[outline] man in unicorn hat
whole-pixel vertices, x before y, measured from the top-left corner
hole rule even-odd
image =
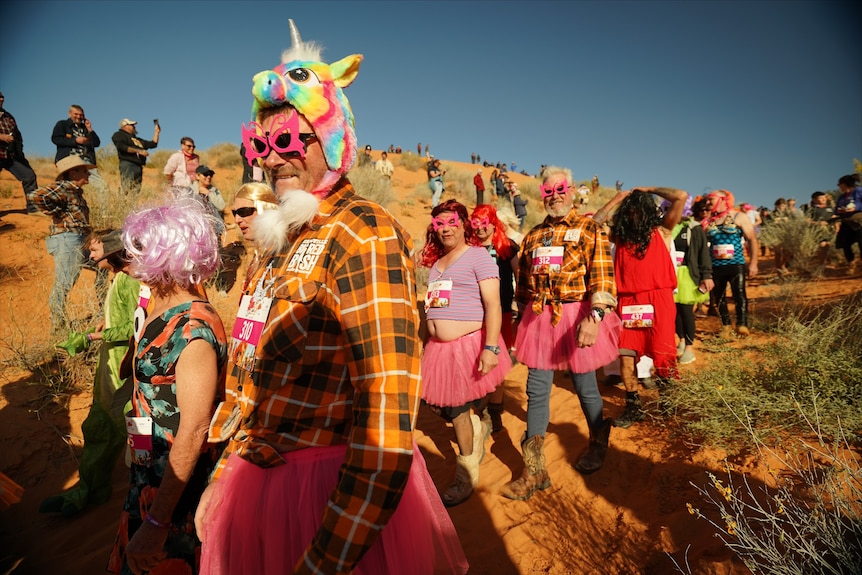
[[[456,535],[412,437],[419,404],[420,348],[411,238],[384,208],[357,195],[345,176],[357,157],[353,113],[342,90],[355,80],[362,57],[354,54],[331,64],[322,63],[319,46],[303,42],[291,20],[292,48],[282,55],[282,64],[253,78],[253,120],[242,128],[248,163],[258,162],[281,202],[281,209],[256,216],[256,238],[268,255],[248,281],[234,326],[226,400],[220,405],[209,429],[210,441],[228,443],[195,519],[198,533],[204,543],[200,572],[234,574],[283,573],[466,573],[467,564]]]

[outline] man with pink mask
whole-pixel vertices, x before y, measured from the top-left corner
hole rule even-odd
[[[411,238],[384,208],[357,195],[346,176],[357,156],[352,110],[342,90],[354,81],[363,56],[352,55],[331,64],[322,63],[318,46],[303,42],[291,20],[292,48],[282,55],[282,64],[253,78],[254,120],[242,128],[248,162],[259,161],[281,204],[278,210],[257,214],[254,233],[263,257],[243,292],[230,347],[226,400],[218,409],[209,429],[210,441],[228,444],[199,507],[196,523],[203,545],[202,574],[315,573],[465,573],[468,567],[456,535],[412,436],[419,405],[420,349]]]

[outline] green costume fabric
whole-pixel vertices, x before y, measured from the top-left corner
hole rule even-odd
[[[61,512],[66,515],[72,515],[82,510],[88,503],[99,504],[108,500],[111,493],[112,471],[127,442],[124,415],[131,397],[132,384],[119,378],[119,369],[134,331],[134,316],[138,301],[140,282],[119,271],[114,277],[105,300],[105,324],[94,381],[93,403],[86,419],[82,425],[84,445],[79,464],[79,483],[63,494],[47,498],[40,506],[41,512]]]

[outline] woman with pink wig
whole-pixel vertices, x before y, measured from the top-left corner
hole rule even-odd
[[[123,242],[130,261],[130,273],[151,288],[149,315],[135,334],[133,406],[125,420],[132,452],[131,485],[120,521],[119,532],[107,568],[111,573],[197,573],[200,543],[194,529],[194,514],[217,455],[205,442],[208,426],[217,402],[223,397],[226,359],[226,337],[220,317],[206,299],[202,286],[219,268],[219,250],[211,215],[192,197],[180,197],[128,216],[123,227]]]

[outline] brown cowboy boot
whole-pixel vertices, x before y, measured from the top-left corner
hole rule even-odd
[[[543,453],[544,435],[535,435],[522,442],[524,469],[520,477],[508,483],[501,489],[500,494],[505,497],[516,500],[527,500],[538,490],[547,489],[552,484],[545,467],[545,458]]]
[[[609,440],[609,436],[612,424],[612,419],[604,419],[596,430],[590,429],[590,443],[587,451],[579,460],[575,466],[576,470],[585,475],[593,473],[601,468],[605,459],[608,448]]]

